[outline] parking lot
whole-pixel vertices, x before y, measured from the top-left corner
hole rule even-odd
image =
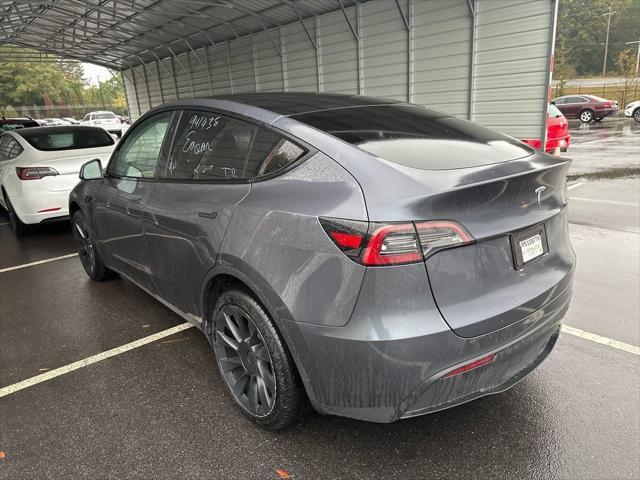
[[[567,155],[574,160],[570,174],[570,230],[578,261],[572,306],[565,320],[566,329],[550,358],[536,371],[511,390],[438,413],[384,425],[312,414],[283,432],[263,432],[234,408],[219,377],[208,342],[195,328],[169,330],[185,322],[135,286],[122,279],[102,283],[90,282],[76,257],[68,223],[43,225],[17,241],[4,216],[0,217],[0,447],[0,478],[290,478],[302,479],[373,478],[638,478],[640,474],[640,221],[640,126],[627,119],[605,119],[601,124],[572,125],[573,144]],[[40,376],[60,367],[68,367],[50,380]]]

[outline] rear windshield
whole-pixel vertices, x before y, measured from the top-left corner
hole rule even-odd
[[[111,113],[97,113],[99,114],[95,114],[94,117],[96,119],[112,119],[116,118],[115,114]]]
[[[29,129],[20,130],[20,135],[31,145],[38,150],[47,151],[51,151],[92,148],[109,146],[115,143],[112,137],[106,131],[99,128],[63,127],[45,127],[47,128]]]
[[[405,166],[422,169],[443,169],[464,168],[489,164],[529,156],[533,151],[516,140],[512,138],[470,122],[443,113],[418,106],[404,105],[385,105],[329,110],[293,115],[292,118],[339,138],[366,151],[389,161]]]

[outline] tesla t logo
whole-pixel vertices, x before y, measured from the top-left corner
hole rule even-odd
[[[537,196],[537,202],[539,207],[541,207],[541,198],[542,194],[546,189],[546,187],[545,186],[541,186],[537,188],[534,191]]]

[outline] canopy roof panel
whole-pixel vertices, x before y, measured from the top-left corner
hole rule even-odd
[[[0,0],[0,44],[12,44],[35,49],[64,57],[121,69],[184,52],[266,30],[355,4],[361,0],[125,0]]]

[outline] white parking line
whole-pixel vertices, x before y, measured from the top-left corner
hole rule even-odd
[[[616,205],[620,206],[639,207],[640,204],[632,202],[628,202],[612,200],[608,200],[596,199],[580,197],[570,197],[570,201],[581,201],[585,202],[598,203]]]
[[[0,273],[3,273],[11,271],[25,268],[38,265],[60,260],[75,257],[79,254],[76,253],[61,256],[33,262],[29,263],[6,268],[0,269]]]
[[[588,182],[586,182],[582,181],[584,182],[579,182],[572,184],[567,187],[567,190],[571,190],[578,187],[586,184]]]
[[[20,382],[4,387],[0,389],[0,398],[26,388],[52,379],[65,374],[123,353],[193,327],[194,325],[190,323],[184,323],[179,325],[143,338],[95,355],[30,378]]]
[[[10,222],[2,222],[1,221],[0,226],[9,225],[10,225]]]
[[[562,325],[562,332],[587,340],[604,345],[620,350],[637,355],[640,355],[640,347],[606,337],[601,336],[566,325]]]
[[[188,329],[193,327],[193,324],[186,322],[176,326],[126,344],[58,368],[5,387],[0,389],[0,398],[32,386],[52,379],[65,374],[126,352]],[[640,355],[640,347],[635,346],[622,342],[581,330],[567,325],[563,325],[561,330],[565,333],[576,336],[589,341],[604,345],[636,355]]]

